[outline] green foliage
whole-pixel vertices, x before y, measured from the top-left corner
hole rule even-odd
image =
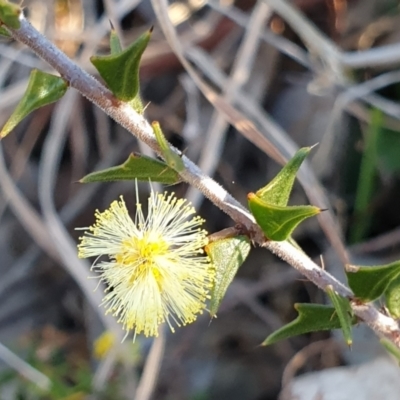
[[[400,319],[400,275],[391,281],[385,291],[385,300],[386,306],[391,316],[397,319]]]
[[[83,183],[102,182],[125,180],[129,180],[152,181],[172,185],[180,182],[180,178],[179,174],[164,163],[158,160],[141,155],[132,153],[124,163],[118,166],[112,167],[104,170],[91,173],[82,178],[79,182]]]
[[[400,363],[400,350],[394,343],[389,340],[385,338],[381,338],[383,339],[380,339],[380,342],[385,349],[392,355],[396,358],[399,363]]]
[[[152,124],[153,130],[157,140],[166,163],[170,167],[179,173],[184,171],[185,167],[183,162],[181,158],[178,154],[171,150],[170,146],[164,135],[160,126],[158,122],[154,121]]]
[[[47,390],[42,389],[33,383],[22,378],[16,371],[10,370],[5,370],[0,373],[0,388],[6,385],[10,385],[15,392],[13,398],[21,400],[82,400],[86,399],[88,395],[94,395],[97,400],[123,400],[119,387],[121,384],[120,379],[114,376],[104,390],[100,393],[95,391],[92,386],[93,374],[88,361],[76,357],[71,357],[65,349],[55,348],[51,352],[44,360],[37,356],[38,350],[32,347],[29,350],[28,363],[34,368],[46,375],[51,380],[51,387]]]
[[[371,113],[371,123],[366,133],[363,156],[362,157],[357,185],[355,202],[354,206],[355,222],[352,226],[350,231],[349,238],[350,243],[356,243],[361,241],[365,237],[371,223],[372,215],[367,211],[373,198],[377,175],[377,143],[378,137],[383,135],[381,131],[383,119],[383,112],[377,109],[373,109]]]
[[[123,51],[121,43],[116,31],[114,30],[116,29],[112,28],[110,34],[110,49],[111,55],[116,55],[122,52]]]
[[[122,49],[121,43],[116,31],[112,28],[110,36],[110,50],[111,54],[106,56],[92,56],[91,61],[109,88],[118,99],[128,102],[137,112],[143,113],[143,105],[140,97],[139,66],[142,55],[150,39],[151,34],[151,30],[143,34],[125,50]],[[160,161],[144,156],[135,154],[131,154],[127,160],[121,165],[88,174],[79,181],[83,183],[115,181],[122,180],[132,180],[137,179],[143,181],[154,181],[166,184],[175,184],[181,181],[180,177],[172,167]],[[158,128],[161,133],[161,128]]]
[[[147,46],[151,36],[151,30],[143,34],[133,43],[127,48],[121,52],[117,52],[118,47],[117,42],[113,33],[111,39],[111,54],[104,56],[92,56],[91,61],[108,87],[118,99],[129,102],[134,100],[139,93],[139,66],[142,55]]]
[[[9,32],[4,26],[0,26],[0,35],[3,36],[7,37],[11,37],[10,33]]]
[[[256,195],[264,201],[277,206],[286,206],[298,171],[302,163],[313,147],[300,148],[293,157],[288,162],[276,176],[275,178],[264,187],[256,192]]]
[[[122,53],[123,49],[119,38],[114,28],[112,27],[110,34],[110,51],[111,55],[116,55]],[[144,110],[143,104],[141,99],[140,92],[139,87],[140,89],[140,83],[138,79],[138,89],[137,93],[133,99],[129,101],[128,102],[134,110],[141,114],[143,114]]]
[[[379,165],[381,167],[388,173],[400,173],[400,159],[399,155],[400,141],[400,132],[391,130],[381,126],[380,129],[380,133],[376,139],[376,149]]]
[[[286,325],[274,332],[266,338],[262,345],[270,345],[276,342],[295,336],[316,331],[338,329],[342,327],[341,323],[335,308],[326,305],[299,303],[295,304],[295,308],[298,312],[298,317],[290,323]],[[355,320],[351,321],[354,325]]]
[[[284,207],[273,205],[264,201],[255,194],[251,192],[248,196],[248,201],[249,207],[257,222],[268,239],[278,241],[282,241],[288,239],[296,227],[303,221],[308,218],[316,215],[320,213],[320,209],[313,206],[290,206]]]
[[[15,29],[19,29],[20,25],[19,16],[21,12],[21,8],[17,5],[9,2],[5,0],[0,0],[0,22],[11,28]]]
[[[281,241],[289,239],[295,228],[304,220],[320,213],[320,209],[312,206],[287,206],[290,194],[298,171],[302,163],[312,148],[310,147],[298,150],[292,159],[288,162],[271,182],[255,193],[248,193],[248,202],[250,210],[267,238],[271,240]]]
[[[362,266],[358,267],[356,272],[347,271],[347,277],[349,285],[357,298],[364,301],[372,301],[383,295],[388,288],[392,281],[396,280],[400,275],[400,261],[397,261],[390,264],[382,266]]]
[[[54,102],[61,98],[65,93],[68,87],[67,82],[60,77],[56,76],[37,70],[33,70],[31,73],[27,89],[23,97],[7,122],[4,126],[0,133],[0,138],[4,137],[24,118],[33,111],[41,107]]]
[[[333,304],[337,314],[346,343],[350,346],[352,343],[352,319],[353,315],[349,299],[341,296],[334,291],[332,287],[327,288],[327,293],[331,300],[332,304]]]
[[[205,249],[216,271],[215,281],[214,286],[211,292],[210,311],[211,316],[214,317],[225,294],[228,287],[236,274],[239,267],[243,264],[249,253],[251,248],[249,240],[246,236],[238,236],[233,238],[228,238],[213,242],[207,245]]]

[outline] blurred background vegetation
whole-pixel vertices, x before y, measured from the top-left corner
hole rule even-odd
[[[257,146],[228,124],[205,99],[166,42],[149,0],[24,0],[25,14],[31,23],[87,71],[95,73],[88,57],[108,52],[109,19],[126,45],[154,24],[155,31],[141,63],[141,87],[148,120],[159,120],[168,139],[246,205],[246,194],[264,185],[280,168],[275,160],[289,158],[295,148],[320,143],[311,156],[311,165],[292,197],[292,204],[305,204],[308,197],[315,205],[327,207],[335,216],[353,261],[364,264],[383,264],[400,258],[400,177],[400,72],[400,8],[397,0],[293,0],[307,23],[314,24],[327,39],[344,51],[343,76],[335,76],[324,64],[324,56],[309,50],[292,27],[261,0],[192,0],[171,2],[168,15],[180,36],[187,57],[201,75],[230,104],[242,111],[261,133]],[[270,400],[278,398],[282,377],[368,360],[383,351],[362,333],[363,345],[349,356],[341,342],[327,333],[314,333],[265,348],[258,346],[274,330],[295,317],[294,302],[324,302],[324,294],[266,251],[254,249],[234,280],[214,321],[204,314],[193,324],[166,335],[157,353],[151,339],[138,338],[119,345],[111,333],[104,334],[102,308],[92,307],[84,290],[77,285],[69,266],[75,262],[86,277],[90,266],[76,259],[75,243],[79,234],[73,228],[91,225],[95,208],[104,209],[122,193],[132,208],[135,202],[133,183],[77,184],[78,180],[94,170],[122,163],[132,151],[150,154],[148,149],[73,90],[63,99],[30,115],[1,143],[0,174],[0,399],[133,399],[137,384],[161,400]],[[0,121],[3,125],[24,93],[31,68],[48,69],[28,48],[4,38],[0,42]],[[295,233],[295,239],[312,258],[323,256],[325,268],[341,278],[340,250],[322,233],[336,230],[315,220],[305,222]],[[172,188],[178,195],[190,199],[205,219],[209,233],[231,226],[229,218],[184,183]],[[299,363],[289,363],[300,350],[309,348]],[[154,381],[140,380],[147,366]],[[378,50],[392,44],[389,58]],[[43,180],[50,175],[55,181],[54,189]],[[142,185],[141,196],[146,197],[147,185]],[[318,197],[322,187],[327,198]]]

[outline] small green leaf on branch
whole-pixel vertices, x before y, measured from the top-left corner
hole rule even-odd
[[[379,266],[361,266],[357,268],[356,272],[350,272],[349,270],[346,272],[349,285],[357,298],[364,301],[372,301],[383,295],[391,282],[400,276],[400,261],[397,261],[390,264]]]
[[[13,29],[18,29],[20,28],[20,24],[19,17],[21,12],[21,8],[17,5],[5,0],[0,0],[0,22],[9,27]]]
[[[9,32],[5,27],[0,25],[0,35],[2,36],[6,36],[4,37],[10,38],[11,36]]]
[[[264,187],[255,193],[258,197],[272,205],[281,206],[286,206],[298,171],[301,165],[313,147],[306,147],[298,150],[294,156],[288,162],[276,176],[275,178]]]
[[[123,51],[121,43],[116,31],[113,26],[113,25],[110,20],[111,27],[110,38],[110,49],[111,55],[116,55],[122,52]]]
[[[294,306],[298,313],[298,317],[293,321],[274,332],[266,338],[262,345],[266,346],[291,337],[311,332],[337,329],[341,328],[341,324],[335,308],[330,306],[317,304],[298,303]],[[357,321],[353,320],[353,324]]]
[[[156,120],[151,124],[157,141],[159,145],[164,159],[167,165],[179,173],[184,171],[185,167],[183,162],[180,156],[170,148],[170,145],[166,139],[158,122]]]
[[[82,178],[79,182],[83,183],[104,182],[126,180],[152,181],[170,185],[178,183],[181,181],[179,174],[164,163],[158,160],[145,156],[132,153],[124,163],[118,166],[112,167],[104,170],[91,173]]]
[[[56,76],[37,70],[32,70],[27,88],[23,97],[14,111],[0,132],[0,138],[4,137],[24,118],[33,111],[39,108],[59,100],[65,93],[68,87],[68,85],[66,81],[60,77]]]
[[[288,206],[284,207],[271,204],[263,200],[254,193],[248,193],[248,202],[250,210],[267,238],[271,240],[280,241],[288,239],[296,227],[303,221],[308,218],[319,214],[321,210],[319,208],[312,206]]]
[[[211,316],[214,317],[229,286],[237,272],[238,268],[243,264],[249,253],[251,248],[249,240],[246,236],[238,236],[233,238],[229,238],[209,243],[205,249],[213,264],[216,270],[215,282],[211,292],[210,311]]]
[[[326,291],[332,302],[335,308],[340,323],[344,338],[348,346],[351,346],[352,342],[352,319],[353,315],[349,299],[341,296],[336,292],[334,290],[330,285]]]
[[[391,281],[385,291],[385,300],[386,306],[391,316],[396,319],[400,319],[400,276],[398,276]]]
[[[381,338],[383,339],[380,339],[380,342],[385,349],[396,358],[399,363],[400,363],[400,350],[394,343],[389,340],[385,338]]]
[[[123,101],[133,101],[139,92],[139,66],[142,55],[147,46],[151,36],[151,29],[143,34],[133,43],[127,48],[119,53],[115,53],[117,46],[114,36],[112,47],[112,54],[104,56],[95,56],[91,57],[91,61],[101,76],[104,80],[108,87],[117,98]]]

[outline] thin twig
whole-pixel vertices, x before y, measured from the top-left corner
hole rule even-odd
[[[47,233],[49,231],[50,241],[56,248],[64,266],[79,285],[94,310],[98,310],[99,317],[107,328],[118,338],[122,339],[123,335],[120,327],[112,316],[106,315],[98,308],[101,303],[103,295],[101,290],[96,290],[99,284],[97,280],[87,279],[89,272],[89,267],[87,263],[77,257],[75,244],[66,230],[57,213],[54,205],[53,196],[56,179],[56,174],[64,145],[66,137],[66,130],[73,106],[76,93],[70,92],[63,97],[60,103],[57,104],[51,124],[49,132],[44,143],[39,173],[39,198],[42,210],[44,222]]]
[[[50,379],[39,371],[26,362],[6,347],[0,342],[0,359],[5,363],[15,370],[21,375],[36,385],[43,390],[48,391],[51,387],[52,383]]]
[[[16,262],[12,264],[7,272],[2,277],[0,281],[0,302],[2,297],[7,295],[6,290],[13,290],[13,285],[24,276],[26,275],[28,271],[34,264],[41,253],[36,244],[32,244],[25,253],[18,258]],[[59,214],[62,222],[66,225],[80,213],[93,197],[100,187],[99,183],[94,183],[90,185],[87,185],[81,190],[64,205]],[[101,160],[95,167],[94,170],[101,170],[107,168],[115,164],[120,153],[120,148],[124,148],[124,144],[129,142],[129,138],[125,138],[128,140],[121,140],[118,146],[110,146],[106,157]],[[2,162],[0,162],[0,187],[2,187],[1,183],[4,179],[10,177]],[[17,209],[17,216],[19,213]],[[0,159],[1,161],[1,152]]]
[[[373,238],[352,246],[352,253],[365,254],[377,252],[384,252],[389,251],[398,246],[400,242],[400,227],[396,227],[395,229]]]
[[[321,68],[328,68],[332,75],[339,84],[347,81],[340,60],[340,49],[327,38],[294,7],[284,0],[263,0],[288,22],[304,42],[309,50],[311,55],[320,58],[315,60],[324,63],[320,66],[316,63],[314,64],[317,70]]]
[[[159,336],[154,339],[148,356],[146,360],[145,366],[135,396],[135,400],[150,400],[154,391],[157,381],[165,348],[165,335],[164,326],[161,326],[159,330]]]
[[[340,54],[340,60],[344,66],[351,68],[363,68],[381,66],[387,66],[391,64],[400,64],[400,43],[395,43],[387,45],[378,47],[367,50],[361,51],[346,52]]]
[[[52,258],[57,261],[59,261],[59,257],[51,238],[40,218],[38,214],[16,186],[8,173],[5,163],[1,143],[0,145],[0,185],[4,197],[19,220],[25,229],[34,239],[37,244]]]
[[[344,53],[308,20],[303,15],[303,14],[285,0],[263,0],[269,5],[288,22],[297,34],[303,39],[309,50],[312,56],[317,57],[314,61],[314,70],[322,76],[329,79],[329,84],[346,88],[352,85],[352,81],[347,77],[346,68],[366,67],[373,65],[382,65],[393,62],[400,62],[400,46],[397,44],[383,47],[379,49],[374,49],[362,52],[352,53]],[[395,118],[400,118],[399,107],[394,107],[392,103],[382,98],[370,94],[365,96],[364,100],[374,105]],[[373,88],[378,77],[368,86],[367,82],[360,84],[360,93],[368,87]],[[388,82],[379,86],[380,87],[386,86],[393,82],[389,77]],[[349,89],[354,93],[358,86],[355,85]],[[315,61],[322,61],[322,65],[318,65]],[[364,64],[360,63],[363,59]],[[385,78],[380,81],[383,82]]]
[[[225,86],[223,86],[223,99],[230,103],[237,95],[238,90],[245,84],[249,77],[259,44],[259,33],[263,28],[265,22],[271,14],[269,7],[263,3],[258,2],[255,7],[249,20],[243,40],[237,52],[231,74],[228,78]],[[229,125],[224,116],[215,110],[211,119],[210,125],[205,137],[204,143],[204,148],[198,165],[206,175],[213,176],[218,165],[225,141],[226,132]],[[196,207],[200,206],[201,193],[190,186],[185,197]]]
[[[200,93],[197,87],[189,75],[185,74],[180,77],[180,83],[185,93],[185,111],[186,117],[182,131],[182,136],[189,145],[186,151],[187,156],[193,158],[197,158],[200,148],[201,143],[199,137],[201,131],[200,116]]]
[[[1,56],[13,62],[18,63],[29,68],[43,68],[41,61],[36,59],[31,56],[26,54],[20,49],[16,49],[10,46],[5,45],[0,43],[0,52]],[[1,73],[6,72],[3,67],[2,65]]]
[[[260,38],[264,41],[277,49],[284,54],[306,67],[310,67],[310,63],[309,58],[305,50],[304,50],[299,46],[286,38],[275,34],[268,30],[263,30],[260,34]],[[215,0],[208,0],[207,4],[220,13],[226,16],[240,26],[245,27],[249,25],[249,16],[235,7],[225,7]]]
[[[113,347],[107,354],[103,360],[101,360],[96,370],[92,380],[93,389],[97,392],[101,392],[104,388],[114,370],[117,360],[118,350],[117,352],[118,347]]]
[[[330,338],[330,339],[323,340],[311,343],[296,353],[290,360],[285,367],[282,376],[282,390],[280,396],[280,400],[288,400],[293,399],[293,395],[291,392],[291,383],[295,376],[297,371],[305,365],[308,362],[310,358],[318,354],[325,352],[334,352],[338,347],[337,343],[334,339]]]
[[[343,110],[347,108],[349,104],[359,98],[364,98],[368,95],[377,90],[400,81],[400,71],[392,71],[378,76],[360,84],[356,85],[350,87],[339,95],[337,97],[326,128],[326,135],[332,135],[334,132],[336,123],[342,114]],[[398,109],[391,115],[395,117],[400,118],[400,110]],[[370,97],[369,101],[374,101]],[[386,113],[387,111],[387,107],[385,107]]]

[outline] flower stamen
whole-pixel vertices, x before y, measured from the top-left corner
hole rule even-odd
[[[143,332],[146,336],[157,336],[159,325],[166,322],[173,332],[175,326],[181,326],[193,322],[204,309],[214,278],[214,271],[203,249],[207,242],[207,232],[200,228],[204,220],[196,216],[194,208],[184,199],[177,199],[174,194],[159,194],[151,191],[148,203],[148,214],[146,219],[138,199],[134,221],[130,217],[123,198],[113,202],[108,210],[95,213],[96,223],[87,229],[78,246],[80,258],[107,255],[108,261],[101,261],[97,258],[92,268],[99,273],[100,278],[106,285],[107,291],[103,301],[107,313],[115,315],[128,332],[133,330],[135,335]]]

